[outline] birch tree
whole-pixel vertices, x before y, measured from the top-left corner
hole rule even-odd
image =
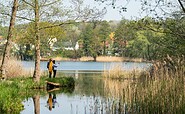
[[[11,17],[9,27],[7,39],[7,42],[6,42],[4,51],[3,56],[2,62],[0,70],[1,70],[0,73],[0,77],[4,79],[6,79],[6,71],[7,73],[6,69],[7,71],[6,67],[8,62],[10,58],[11,41],[13,36],[13,32],[16,18],[16,15],[18,7],[18,0],[14,0],[13,4]]]
[[[30,23],[30,22],[34,23],[34,27],[35,31],[34,35],[35,47],[35,67],[33,77],[34,82],[39,82],[40,80],[40,57],[41,59],[40,52],[40,30],[58,26],[62,26],[66,24],[71,24],[71,21],[68,20],[76,20],[72,22],[76,23],[77,22],[88,21],[92,19],[100,19],[106,12],[104,9],[100,10],[94,7],[92,9],[89,5],[85,6],[84,7],[83,0],[70,0],[71,5],[66,6],[62,3],[67,1],[59,0],[22,0],[20,1],[19,2],[19,8],[18,12],[16,16],[19,20],[19,23]],[[53,23],[53,25],[49,26],[44,26],[40,27],[40,23],[45,21]],[[11,15],[7,12],[5,11],[1,13],[1,14],[9,16]]]

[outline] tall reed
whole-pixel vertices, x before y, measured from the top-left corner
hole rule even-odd
[[[28,77],[33,76],[34,69],[30,69],[24,68],[21,61],[19,60],[17,60],[13,58],[10,60],[6,63],[5,62],[6,66],[6,74],[7,78],[23,77]],[[42,71],[41,71],[41,76],[43,74],[44,76],[44,72]],[[1,66],[1,62],[0,64]]]
[[[121,67],[123,67],[122,63],[117,63],[119,64],[112,64],[108,70],[105,69],[103,73],[103,75],[105,78],[118,79],[124,79],[133,78],[131,79],[140,78],[142,76],[147,75],[147,72],[141,69],[136,69],[136,68],[129,70],[125,70]]]
[[[155,78],[153,74],[152,77],[138,78],[134,80],[135,79],[116,80],[112,80],[112,78],[106,78],[104,79],[105,91],[109,97],[114,97],[112,98],[117,99],[116,105],[113,106],[118,108],[121,114],[122,113],[125,112],[133,114],[137,113],[138,114],[149,114],[158,113],[162,114],[164,113],[171,114],[176,113],[181,114],[185,113],[185,82],[184,84],[185,79],[184,75],[178,74],[173,75],[169,73],[168,74],[161,69],[159,71],[159,68],[157,73],[156,71]]]

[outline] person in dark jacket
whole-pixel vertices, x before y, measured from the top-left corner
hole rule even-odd
[[[57,77],[56,76],[57,69],[58,65],[56,63],[54,59],[53,61],[53,78]]]

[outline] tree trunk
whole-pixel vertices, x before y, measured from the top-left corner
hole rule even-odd
[[[34,96],[33,95],[34,108],[34,110],[35,114],[40,114],[40,95],[38,94]]]
[[[35,0],[35,39],[36,37],[35,46],[35,66],[33,78],[35,82],[39,82],[40,80],[40,43],[39,28],[39,5],[38,0]]]
[[[97,60],[97,56],[93,56],[93,57],[94,60],[92,60],[96,62]]]
[[[18,0],[14,0],[13,6],[12,8],[12,12],[10,22],[9,28],[8,32],[7,41],[5,45],[5,49],[4,50],[2,62],[0,70],[0,78],[2,78],[6,79],[7,75],[6,77],[6,73],[7,69],[6,70],[7,63],[10,57],[11,43],[11,42],[13,35],[13,31],[15,23],[17,8],[18,10]]]
[[[106,43],[105,45],[106,41],[103,41],[103,54],[105,57],[106,53]]]

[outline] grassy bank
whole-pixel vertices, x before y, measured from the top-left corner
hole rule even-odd
[[[0,92],[0,100],[1,98],[0,107],[1,107],[0,109],[2,113],[19,113],[24,108],[22,104],[23,99],[29,96],[31,96],[31,94],[27,94],[30,92],[27,92],[32,90],[30,89],[34,87],[35,86],[39,86],[35,84],[34,84],[31,78],[15,78],[17,79],[13,78],[15,79],[10,79],[5,81],[1,81],[0,84],[1,91]],[[40,86],[43,84],[43,81],[41,81]]]
[[[1,81],[0,84],[1,91],[0,92],[0,100],[1,98],[0,105],[0,111],[1,113],[10,114],[14,113],[16,114],[20,113],[20,111],[24,109],[24,106],[22,105],[22,101],[26,98],[32,97],[36,93],[40,93],[38,94],[43,95],[47,94],[46,81],[47,80],[51,80],[49,81],[55,80],[59,80],[57,79],[48,79],[48,77],[41,77],[40,83],[33,83],[33,79],[30,77],[24,78],[26,77],[19,78],[15,77],[17,78],[13,78],[6,80]],[[73,91],[74,87],[74,81],[71,77],[62,77],[59,79],[63,81],[59,82],[64,85],[69,85],[73,85],[72,89],[71,91],[71,86],[68,89],[63,89],[63,91],[65,90],[65,92],[69,92]]]

